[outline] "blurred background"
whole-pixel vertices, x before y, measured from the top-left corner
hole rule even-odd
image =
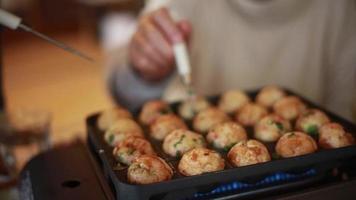
[[[117,49],[127,44],[136,27],[137,18],[146,0],[0,0],[0,7],[21,17],[25,23],[34,29],[62,42],[83,52],[96,60],[95,64],[91,63],[52,45],[26,32],[9,30],[0,26],[0,57],[1,71],[6,110],[12,110],[24,108],[31,108],[51,112],[50,141],[51,145],[65,144],[74,141],[86,139],[85,120],[89,115],[114,105],[106,88],[105,77],[107,56]],[[27,147],[22,149],[15,147],[21,151],[10,152],[19,160],[16,168],[21,168],[34,153],[29,152]],[[17,195],[6,191],[2,193],[1,172],[6,171],[6,175],[11,174],[5,170],[0,159],[0,199],[13,199]]]
[[[69,141],[75,138],[85,139],[85,117],[91,113],[110,107],[112,103],[105,89],[105,56],[112,50],[125,44],[135,27],[136,17],[144,4],[144,0],[0,0],[2,8],[12,12],[23,18],[25,23],[35,29],[86,53],[96,59],[96,63],[92,63],[70,54],[43,41],[26,32],[2,29],[2,58],[6,109],[26,107],[46,110],[52,113],[51,140],[53,144]]]

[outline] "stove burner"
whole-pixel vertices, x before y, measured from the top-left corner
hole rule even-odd
[[[316,170],[314,169],[310,169],[302,173],[296,174],[295,174],[280,172],[274,174],[263,179],[262,180],[255,183],[246,183],[238,181],[234,181],[226,184],[221,185],[214,189],[209,192],[203,193],[196,193],[192,199],[208,198],[209,197],[226,193],[234,192],[235,193],[243,190],[247,190],[254,189],[270,185],[276,185],[282,182],[290,182],[302,179],[303,178],[311,177],[317,174]]]

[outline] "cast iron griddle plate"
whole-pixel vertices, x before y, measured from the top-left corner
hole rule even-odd
[[[159,156],[163,158],[174,167],[175,172],[172,180],[146,185],[136,185],[128,183],[126,178],[127,172],[127,167],[118,167],[112,153],[113,148],[106,144],[103,138],[104,133],[97,128],[96,123],[99,113],[95,113],[87,118],[88,139],[93,151],[98,157],[104,172],[113,185],[114,190],[116,190],[118,199],[150,199],[150,197],[158,197],[162,194],[179,190],[182,197],[191,195],[198,191],[207,190],[223,183],[237,180],[251,182],[267,175],[277,172],[299,172],[311,167],[318,168],[330,168],[338,166],[344,160],[356,155],[356,145],[335,149],[320,149],[316,152],[311,154],[290,158],[272,158],[272,161],[243,167],[233,167],[226,161],[226,166],[225,170],[188,177],[182,176],[177,170],[179,159],[171,157],[165,154],[161,148],[162,142],[158,142],[148,136],[148,129],[144,127],[146,137],[151,143]],[[347,132],[352,133],[355,138],[356,129],[355,125],[340,117],[318,106],[306,99],[288,90],[284,89],[289,95],[295,95],[301,98],[308,107],[320,109],[326,113],[332,121],[340,123],[344,127]],[[272,156],[274,153],[274,147],[275,143],[265,143],[269,150]],[[213,105],[217,103],[219,96],[214,96],[208,98]],[[254,100],[258,90],[254,91],[247,91],[247,94]],[[178,102],[171,104],[172,110],[177,113]],[[253,134],[253,129],[247,128],[249,139]],[[226,152],[220,152],[223,156],[226,160]],[[133,111],[135,118],[138,114],[138,111]],[[192,125],[189,121],[187,124]]]

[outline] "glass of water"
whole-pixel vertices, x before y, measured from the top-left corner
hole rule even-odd
[[[49,112],[36,109],[19,109],[17,110],[13,110],[6,113],[0,113],[0,189],[3,184],[7,185],[11,183],[16,184],[19,173],[26,163],[34,156],[41,152],[48,150],[50,146],[49,136],[51,116]]]

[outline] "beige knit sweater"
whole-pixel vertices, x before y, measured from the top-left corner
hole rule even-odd
[[[292,89],[306,97],[325,106],[331,110],[351,119],[356,93],[356,0],[350,0],[191,0],[173,0],[166,5],[183,18],[187,19],[192,23],[193,31],[193,37],[191,47],[191,59],[193,71],[194,86],[199,94],[218,94],[228,89],[236,88],[245,89],[253,89],[269,84],[275,84]],[[150,98],[158,95],[160,90],[164,90],[163,98],[170,100],[176,100],[184,97],[184,93],[176,76],[160,85],[168,85],[167,87],[154,85],[152,90],[153,96],[145,94],[143,98]],[[141,93],[139,88],[144,82],[137,84],[127,78],[121,78],[126,73],[130,73],[129,69],[111,73],[115,81],[111,81],[113,85],[129,85],[130,89],[135,89],[136,93],[121,98],[137,100],[142,93],[150,93],[150,89],[146,88]],[[130,92],[127,87],[118,87],[112,86],[112,90],[120,90],[118,98]],[[146,10],[153,10],[156,4],[151,1]]]

